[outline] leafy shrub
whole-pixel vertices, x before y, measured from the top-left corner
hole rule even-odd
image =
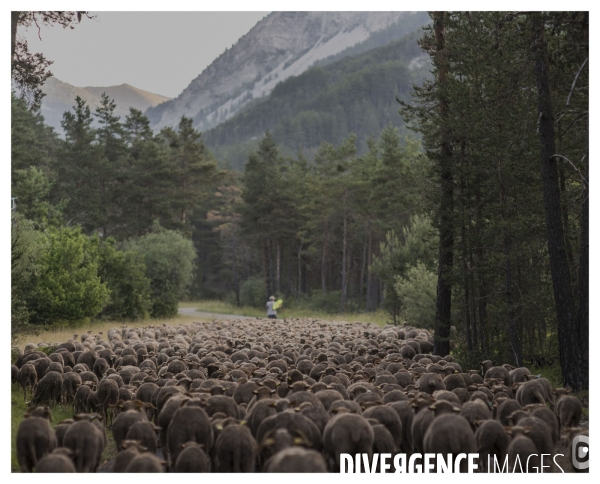
[[[165,229],[156,224],[151,232],[141,237],[127,241],[124,245],[124,250],[135,252],[143,259],[145,266],[145,275],[150,280],[151,298],[152,303],[151,316],[156,318],[165,317],[171,317],[177,314],[178,301],[184,298],[188,287],[192,281],[195,266],[194,262],[197,256],[193,243],[178,232]]]
[[[410,325],[423,328],[429,328],[433,327],[435,316],[436,297],[437,275],[426,267],[424,263],[419,262],[414,266],[409,266],[406,271],[404,276],[398,276],[394,287],[398,297],[402,305],[401,313],[404,318]]]
[[[97,245],[81,232],[80,228],[64,228],[60,229],[50,229],[43,243],[44,249],[40,261],[40,268],[34,297],[29,305],[35,310],[34,321],[38,324],[47,324],[60,321],[77,321],[96,316],[108,301],[110,291],[98,276],[99,258]]]
[[[240,304],[243,306],[249,306],[259,308],[265,307],[267,300],[267,298],[264,278],[255,275],[243,282],[240,288]]]
[[[150,281],[145,274],[146,268],[143,261],[139,255],[133,252],[125,252],[117,250],[115,241],[112,237],[102,242],[97,236],[91,239],[98,246],[99,260],[99,275],[102,281],[110,291],[110,299],[99,316],[105,319],[124,320],[139,320],[148,317],[152,304],[150,290]]]

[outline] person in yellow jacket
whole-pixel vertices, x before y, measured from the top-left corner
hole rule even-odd
[[[267,310],[267,317],[271,319],[276,319],[277,317],[276,309],[274,307],[275,303],[275,299],[274,296],[271,296],[266,304]]]

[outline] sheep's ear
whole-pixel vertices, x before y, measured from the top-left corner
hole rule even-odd
[[[276,393],[276,390],[271,390],[271,394],[272,394]],[[279,385],[280,384],[276,385],[279,386]]]
[[[511,435],[513,435],[513,430],[511,426],[504,426],[503,428],[506,434]]]
[[[264,446],[271,446],[275,444],[275,440],[272,438],[268,438],[264,440],[262,444]]]
[[[484,420],[476,420],[473,422],[476,427],[478,428],[486,421]]]
[[[531,426],[527,426],[523,427],[523,429],[525,434],[529,434],[531,432],[532,428]]]
[[[258,392],[259,391],[255,390],[251,393],[256,394],[258,394]]]
[[[431,410],[435,410],[437,407],[437,402],[432,404],[427,408]]]
[[[452,409],[454,412],[459,413],[461,412],[461,408],[456,406],[453,406]]]

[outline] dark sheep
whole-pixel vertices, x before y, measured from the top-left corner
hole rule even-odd
[[[61,393],[61,401],[63,405],[70,403],[74,403],[74,401],[77,390],[82,383],[81,379],[78,373],[71,372],[63,374]]]
[[[468,421],[472,429],[475,433],[480,422],[492,419],[491,413],[487,405],[479,400],[468,402],[463,405],[461,410],[460,415]]]
[[[17,457],[21,472],[31,472],[42,458],[54,450],[57,446],[57,442],[56,437],[50,425],[51,417],[50,410],[46,407],[37,407],[26,412],[24,418],[19,425],[16,438],[16,447]]]
[[[533,441],[527,436],[529,429],[521,430],[521,432],[514,436],[508,448],[508,472],[515,473],[528,472],[535,473],[540,467],[539,453]],[[513,432],[518,428],[514,427],[509,432]]]
[[[115,458],[112,470],[112,472],[117,473],[122,473],[126,472],[126,468],[133,459],[142,453],[146,451],[146,448],[137,441],[132,441],[126,440],[122,442],[122,449]]]
[[[547,397],[545,388],[539,379],[531,380],[519,385],[516,394],[516,400],[523,406],[534,404],[545,404]]]
[[[139,441],[141,445],[145,447],[150,453],[156,453],[157,443],[156,431],[160,429],[150,422],[146,421],[139,421],[130,426],[126,436],[126,440]]]
[[[113,424],[112,431],[117,450],[121,449],[122,442],[126,440],[129,430],[137,423],[146,421],[145,417],[139,412],[135,410],[130,410],[119,413],[115,419]]]
[[[163,462],[154,455],[148,452],[145,452],[140,454],[133,458],[125,470],[126,473],[160,473],[164,472]]]
[[[484,380],[491,379],[498,379],[502,380],[505,385],[510,385],[510,377],[508,371],[504,367],[500,366],[496,366],[488,369],[484,374]]]
[[[451,391],[457,388],[467,388],[465,381],[461,374],[456,373],[452,374],[446,376],[443,381],[446,390]]]
[[[174,469],[174,472],[179,473],[206,473],[211,472],[211,461],[204,451],[201,445],[195,442],[188,442],[182,445],[182,449],[177,458]]]
[[[278,453],[265,463],[264,472],[273,473],[322,473],[327,472],[327,466],[323,455],[313,450],[309,450],[299,447],[291,447]]]
[[[73,452],[69,449],[65,448],[57,448],[51,453],[42,458],[38,463],[35,469],[35,473],[75,473],[76,471],[72,459]]]
[[[478,450],[474,434],[468,421],[459,415],[446,413],[436,418],[429,427],[426,433],[423,444],[424,452],[427,453],[442,454],[444,456],[451,453],[454,459],[460,453],[474,453]],[[460,463],[460,472],[465,473],[468,469],[468,463],[467,459],[463,459]]]
[[[261,442],[269,431],[279,428],[283,428],[294,429],[301,432],[306,437],[310,447],[316,450],[321,450],[322,446],[322,439],[320,431],[316,425],[302,414],[289,410],[266,418],[259,426],[257,432],[256,441]]]
[[[366,419],[362,416],[348,413],[341,413],[332,418],[325,428],[323,435],[323,448],[325,456],[329,459],[330,467],[334,470],[339,471],[340,459],[340,455],[344,453],[352,455],[361,454],[366,454],[371,458],[374,439],[374,431]]]
[[[401,448],[403,431],[402,423],[398,415],[394,409],[388,406],[385,405],[381,406],[377,406],[369,408],[363,412],[363,417],[367,419],[374,419],[383,425],[390,433],[394,440],[395,446],[397,449]]]
[[[74,455],[74,464],[77,472],[95,472],[100,462],[105,443],[102,434],[91,421],[98,416],[92,415],[77,415],[79,419],[69,426],[64,436],[63,445],[73,451]]]
[[[214,455],[215,468],[217,472],[253,472],[258,449],[256,442],[250,431],[246,426],[240,425],[229,425],[222,430],[215,442]]]
[[[420,391],[428,394],[432,394],[436,391],[446,389],[445,384],[440,375],[435,373],[424,373],[420,378],[417,383],[417,387]]]
[[[565,395],[560,398],[557,403],[555,409],[561,428],[578,427],[582,416],[582,406],[580,400],[577,398],[569,395]]]
[[[37,373],[33,364],[23,364],[18,372],[17,379],[18,384],[22,387],[24,394],[24,400],[28,399],[27,398],[27,389],[29,388],[33,391],[36,385],[38,380]]]
[[[51,365],[52,361],[44,355],[43,357],[36,359],[31,362],[35,368],[38,380],[41,380],[46,374],[49,366]]]
[[[521,409],[522,407],[518,401],[510,399],[501,402],[500,403],[497,409],[497,414],[496,418],[502,425],[506,426],[510,425],[509,418],[514,412]]]
[[[209,418],[205,411],[201,408],[196,406],[184,406],[176,410],[168,426],[167,435],[167,445],[170,465],[174,465],[181,450],[181,446],[187,442],[192,441],[202,444],[207,451],[211,450],[213,443],[213,433]]]
[[[488,458],[493,467],[493,462],[494,456],[501,466],[504,462],[508,449],[511,440],[504,430],[503,426],[497,420],[487,420],[480,425],[475,434],[479,456],[479,468],[481,472],[490,472],[488,465]]]
[[[62,421],[53,428],[57,441],[57,447],[63,447],[63,443],[64,435],[69,427],[74,421],[73,419],[67,419]]]
[[[61,398],[62,386],[62,374],[52,371],[46,374],[38,383],[35,389],[33,397],[31,401],[32,404],[45,404],[49,405],[52,403],[59,403]]]

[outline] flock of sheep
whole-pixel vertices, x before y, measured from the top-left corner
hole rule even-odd
[[[563,389],[553,389],[547,380],[530,374],[528,369],[483,362],[481,370],[465,370],[451,357],[432,356],[433,338],[427,330],[410,327],[379,327],[363,323],[337,323],[311,319],[257,320],[199,322],[188,325],[111,329],[105,334],[88,332],[57,345],[49,356],[30,343],[12,366],[12,381],[20,385],[30,406],[17,431],[16,446],[19,464],[22,472],[96,472],[107,441],[107,431],[112,433],[118,452],[110,470],[117,472],[339,472],[340,455],[418,453],[452,454],[479,453],[479,472],[490,472],[488,455],[502,463],[507,456],[510,471],[540,469],[540,454],[565,454],[563,461],[546,460],[544,471],[571,471],[569,443],[576,434],[588,434],[579,424],[582,414],[581,402]],[[50,403],[73,407],[73,417],[51,427]]]

